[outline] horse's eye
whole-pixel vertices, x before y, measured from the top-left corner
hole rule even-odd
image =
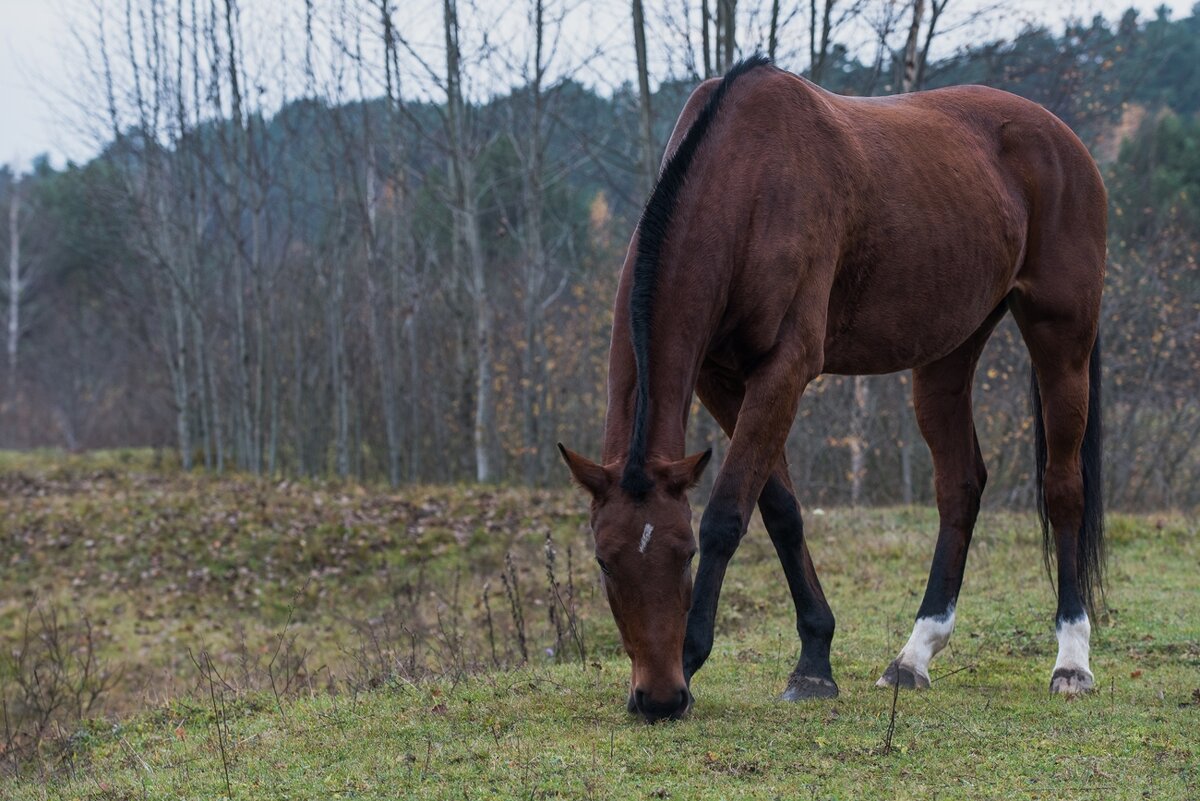
[[[606,563],[601,559],[597,556],[596,560],[603,574],[611,577],[611,573],[610,569]]]

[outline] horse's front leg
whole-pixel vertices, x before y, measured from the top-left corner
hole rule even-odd
[[[833,679],[829,655],[835,626],[834,616],[825,598],[805,541],[800,506],[791,484],[786,459],[781,458],[759,497],[758,504],[761,516],[777,552],[795,604],[797,628],[801,642],[801,654],[781,699],[792,701],[814,698],[836,697],[839,689]],[[737,423],[745,391],[744,382],[714,369],[704,369],[697,383],[696,393],[726,433],[732,436]]]
[[[688,682],[704,663],[712,649],[717,606],[726,568],[746,529],[755,505],[775,465],[781,462],[786,438],[804,388],[819,372],[819,356],[815,350],[799,351],[781,346],[747,378],[745,394],[726,456],[701,521],[699,535],[699,565],[695,579],[685,638],[683,659],[684,675]]]

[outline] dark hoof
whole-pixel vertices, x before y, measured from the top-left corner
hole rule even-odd
[[[829,679],[817,677],[792,675],[789,679],[788,685],[779,700],[791,702],[815,699],[835,698],[839,695],[839,690],[835,682]]]
[[[1070,698],[1086,694],[1094,691],[1094,680],[1092,675],[1086,670],[1074,668],[1059,668],[1053,673],[1050,685],[1051,693],[1064,695]]]
[[[877,687],[893,687],[898,686],[903,689],[927,689],[931,686],[929,676],[918,673],[910,667],[893,661],[887,668],[876,684]]]

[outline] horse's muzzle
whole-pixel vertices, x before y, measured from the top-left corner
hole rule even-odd
[[[677,720],[685,716],[690,708],[692,701],[690,693],[686,687],[680,687],[674,695],[664,699],[655,699],[640,689],[636,689],[632,698],[631,711],[636,711],[647,722],[652,724],[665,719]]]

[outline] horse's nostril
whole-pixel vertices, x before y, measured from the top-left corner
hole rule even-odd
[[[653,722],[666,718],[672,718],[681,717],[688,709],[690,702],[690,695],[687,688],[683,688],[676,694],[666,701],[656,701],[649,697],[642,689],[635,689],[631,699],[638,712],[648,721]]]

